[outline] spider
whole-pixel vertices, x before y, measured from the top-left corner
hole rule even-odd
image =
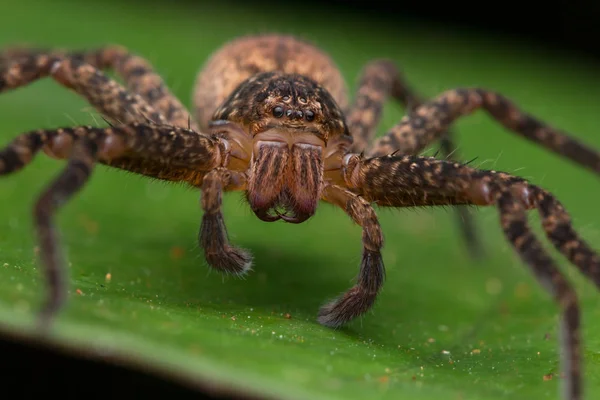
[[[0,52],[0,92],[11,90],[48,76],[86,99],[102,114],[109,126],[101,127],[82,126],[39,130],[21,134],[0,152],[0,175],[9,174],[26,166],[40,149],[53,158],[69,160],[61,173],[39,197],[32,211],[49,292],[39,317],[48,324],[58,314],[67,296],[67,276],[53,222],[55,211],[83,187],[98,163],[166,181],[187,183],[201,192],[202,220],[198,238],[209,266],[224,273],[245,274],[252,268],[251,253],[230,244],[221,209],[223,192],[242,191],[252,211],[261,221],[301,223],[313,216],[320,200],[339,206],[362,230],[363,253],[356,285],[320,309],[317,322],[330,327],[338,327],[370,310],[386,277],[382,257],[383,236],[373,204],[379,207],[497,206],[501,226],[506,239],[561,308],[562,347],[565,354],[566,398],[574,400],[582,397],[582,354],[577,294],[528,227],[526,211],[537,209],[550,242],[596,285],[600,285],[600,258],[574,231],[567,211],[551,193],[517,176],[498,171],[477,169],[457,161],[417,155],[428,145],[440,139],[447,154],[453,149],[449,128],[456,119],[482,109],[508,129],[596,172],[600,172],[600,154],[564,133],[527,114],[501,94],[481,88],[450,89],[425,102],[411,89],[394,63],[383,58],[371,61],[363,68],[355,98],[350,105],[345,80],[330,57],[310,42],[288,35],[268,34],[236,38],[213,54],[198,75],[194,95],[195,117],[175,98],[146,60],[117,45],[85,51],[76,51],[21,47],[9,48]],[[383,136],[374,140],[383,105],[391,96],[409,109],[406,115]],[[102,72],[111,68],[126,82],[126,88]],[[467,240],[473,241],[470,221],[462,227]]]

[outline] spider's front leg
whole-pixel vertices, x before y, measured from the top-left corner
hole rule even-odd
[[[36,131],[21,135],[0,152],[0,175],[5,175],[19,170],[32,161],[41,148],[48,154],[56,158],[69,160],[66,167],[37,200],[34,210],[34,221],[40,245],[40,255],[49,290],[41,315],[42,328],[47,328],[63,304],[67,294],[67,278],[58,238],[53,223],[54,216],[60,207],[76,194],[88,180],[96,161],[105,164],[165,180],[184,180],[195,186],[201,184],[203,176],[208,172],[225,164],[227,159],[230,147],[226,141],[181,128],[137,124],[126,126],[105,128],[83,127]]]
[[[359,81],[359,85],[354,102],[348,113],[348,125],[353,137],[352,151],[358,153],[365,151],[374,139],[377,127],[380,121],[383,109],[383,105],[387,98],[391,97],[401,103],[409,113],[421,106],[424,102],[420,95],[413,90],[400,71],[393,62],[386,60],[376,60],[369,63],[364,67]],[[457,220],[467,246],[470,255],[479,258],[484,254],[481,243],[478,239],[476,226],[473,216],[467,207],[458,207],[456,211]],[[459,158],[453,138],[456,134],[449,129],[434,138],[440,140],[441,147],[440,151],[444,157],[455,159]],[[401,154],[418,154],[406,152],[401,149]]]
[[[380,251],[383,245],[383,237],[377,217],[369,202],[352,192],[342,187],[335,185],[329,185],[324,188],[322,195],[323,200],[336,205],[344,210],[357,224],[363,228],[363,254],[357,284],[339,298],[321,308],[318,319],[321,324],[332,327],[340,326],[369,310],[375,302],[378,293],[384,282],[385,270],[382,257]]]
[[[204,176],[201,188],[202,192],[201,205],[204,212],[199,237],[200,243],[204,251],[206,259],[210,266],[220,271],[240,275],[247,273],[251,269],[252,257],[249,252],[230,245],[221,209],[223,191],[243,190],[246,185],[246,177],[243,173],[228,170],[224,168],[219,168],[211,171]]]
[[[561,308],[562,346],[565,356],[566,389],[570,400],[581,398],[582,386],[581,381],[582,355],[580,332],[580,313],[576,293],[561,271],[557,267],[528,226],[526,211],[533,208],[539,211],[546,234],[556,249],[563,253],[583,274],[600,288],[600,257],[573,229],[569,215],[560,203],[552,194],[520,178],[502,172],[477,170],[464,165],[431,158],[408,156],[386,156],[366,159],[357,155],[348,155],[344,158],[343,177],[349,189],[368,200],[381,206],[396,207],[412,207],[468,204],[484,206],[496,206],[499,211],[501,224],[506,238],[540,283],[551,295]]]

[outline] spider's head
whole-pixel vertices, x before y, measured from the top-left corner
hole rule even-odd
[[[304,222],[314,214],[319,200],[327,158],[338,139],[350,139],[342,111],[327,90],[305,76],[273,72],[256,74],[240,85],[214,114],[213,120],[229,121],[252,137],[252,148],[246,151],[252,154],[248,170],[247,198],[253,211],[263,221],[275,221],[280,219],[294,223]]]
[[[342,111],[328,91],[309,78],[294,74],[285,74],[278,72],[266,72],[254,76],[240,84],[217,110],[213,116],[213,120],[227,120],[241,125],[253,136],[269,131],[292,135],[314,135],[326,144],[329,139],[342,135],[349,135]]]

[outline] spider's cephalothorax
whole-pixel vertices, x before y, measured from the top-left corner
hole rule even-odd
[[[416,207],[446,205],[497,206],[505,237],[560,307],[563,328],[562,345],[566,359],[565,379],[567,399],[576,400],[582,397],[580,313],[575,291],[528,226],[527,211],[535,208],[540,214],[545,234],[554,246],[588,278],[600,287],[600,257],[574,230],[568,213],[554,195],[522,178],[497,171],[481,170],[451,160],[416,156],[428,145],[439,140],[444,154],[456,156],[449,127],[456,119],[482,108],[506,128],[599,174],[600,154],[567,134],[525,113],[500,94],[476,87],[450,90],[424,102],[403,79],[393,62],[378,59],[365,65],[353,103],[349,105],[345,82],[332,60],[315,46],[290,36],[266,35],[236,39],[211,56],[199,75],[194,93],[195,119],[174,96],[146,60],[117,45],[77,52],[49,49],[16,48],[0,51],[0,92],[17,88],[47,75],[86,98],[111,125],[105,128],[84,126],[32,131],[18,136],[0,152],[0,175],[17,171],[31,161],[40,149],[52,157],[69,160],[64,170],[36,201],[34,217],[49,294],[41,315],[44,328],[57,313],[67,293],[66,276],[52,219],[57,208],[84,186],[97,163],[168,181],[185,182],[200,190],[203,213],[199,240],[209,266],[227,273],[242,274],[251,269],[251,254],[230,244],[221,209],[222,192],[243,190],[255,214],[264,221],[302,222],[314,214],[318,201],[333,203],[347,213],[363,230],[362,260],[356,285],[320,310],[318,322],[336,328],[371,309],[386,276],[382,256],[383,237],[373,203],[381,207]],[[408,114],[381,138],[373,140],[384,102],[391,96],[407,108]],[[462,231],[471,251],[479,249],[470,215],[458,207]],[[127,89],[100,71],[111,67],[126,83]]]
[[[351,142],[342,112],[328,91],[309,78],[301,75],[276,72],[264,72],[256,75],[241,83],[214,113],[212,127],[224,126],[227,121],[238,126],[238,131],[249,138],[240,149],[250,161],[249,165],[240,162],[240,172],[247,172],[247,198],[252,209],[261,220],[270,222],[282,219],[288,222],[301,223],[314,214],[321,194],[324,170],[339,169],[341,154],[339,144]],[[225,129],[220,136],[239,146],[229,131]],[[328,143],[334,144],[333,149]]]

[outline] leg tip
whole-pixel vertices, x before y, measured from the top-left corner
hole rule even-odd
[[[318,316],[317,321],[322,325],[333,328],[341,327],[355,318],[367,312],[374,304],[377,296],[377,292],[370,292],[362,290],[359,286],[355,286],[339,298],[321,307]]]
[[[62,301],[58,302],[53,301],[49,301],[40,311],[37,317],[36,324],[36,332],[41,335],[44,335],[49,333],[62,307]]]
[[[340,319],[338,314],[332,310],[335,303],[331,303],[322,307],[319,312],[317,319],[318,323],[324,326],[331,328],[338,328],[344,325],[347,321]]]
[[[247,251],[239,248],[231,247],[227,247],[216,253],[206,254],[206,259],[209,265],[219,271],[239,276],[245,275],[252,270],[253,262],[253,256]]]

